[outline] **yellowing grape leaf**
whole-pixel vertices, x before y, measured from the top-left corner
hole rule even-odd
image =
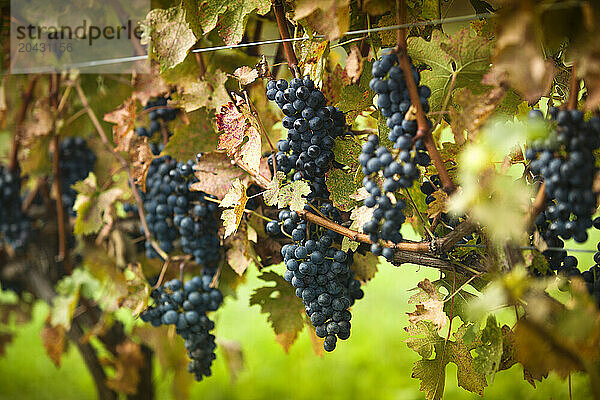
[[[277,171],[276,175],[273,178],[269,183],[263,194],[264,201],[267,206],[273,206],[277,204],[279,195],[280,183],[281,181],[285,180],[285,173],[281,171]]]
[[[173,94],[171,104],[177,107],[183,108],[187,113],[198,109],[202,107],[206,107],[210,110],[217,110],[223,104],[229,101],[229,97],[225,88],[225,83],[228,79],[227,74],[218,69],[213,72],[207,72],[203,75],[202,80],[196,80],[188,82],[181,88],[179,92]]]
[[[242,230],[239,235],[235,235],[229,243],[230,245],[226,253],[227,262],[232,269],[240,276],[242,276],[253,260],[255,254],[249,241],[243,234]]]
[[[369,208],[363,205],[352,210],[350,217],[350,219],[352,222],[349,228],[355,230],[359,232],[363,232],[363,225],[372,219],[374,208]],[[342,243],[342,250],[346,251],[350,249],[355,252],[360,243],[353,241],[346,237],[344,237]]]
[[[435,218],[443,213],[447,212],[447,208],[446,201],[448,197],[446,193],[440,190],[438,190],[431,194],[436,199],[428,205],[427,214],[429,218]]]
[[[151,289],[149,284],[143,273],[141,265],[138,263],[127,265],[123,273],[127,289],[127,294],[119,299],[119,306],[130,309],[134,315],[138,315],[140,313],[147,307]]]
[[[141,43],[150,45],[150,55],[158,61],[162,70],[169,69],[182,62],[186,57],[189,50],[196,43],[197,39],[186,20],[186,12],[184,8],[180,7],[173,7],[168,9],[154,9],[149,12],[146,18],[141,24],[143,31]]]
[[[234,71],[233,75],[239,82],[240,86],[244,86],[249,84],[255,81],[258,77],[258,72],[255,68],[251,68],[247,66],[243,66],[238,68]]]
[[[413,313],[408,313],[410,324],[416,324],[420,321],[431,321],[436,328],[438,332],[444,328],[448,319],[443,309],[444,305],[444,302],[440,300],[438,291],[428,278],[418,283],[419,292],[411,296],[409,300],[409,304],[416,304],[416,309]]]
[[[307,202],[306,196],[311,192],[309,184],[301,179],[282,186],[279,191],[278,200],[278,208],[284,208],[289,206],[290,210],[298,212],[302,211]]]
[[[335,105],[346,114],[346,120],[349,125],[353,124],[357,116],[366,110],[373,109],[373,98],[375,94],[369,87],[369,83],[372,78],[372,61],[364,61],[361,76],[357,83],[352,85],[346,85],[343,87],[339,99],[341,100]]]
[[[343,211],[347,211],[360,204],[351,196],[362,187],[362,180],[364,176],[358,162],[358,158],[361,152],[361,144],[351,138],[336,138],[334,149],[335,160],[345,166],[342,168],[333,168],[328,171],[326,175],[326,182],[331,194],[331,199],[334,205]]]
[[[379,261],[377,256],[373,255],[370,251],[364,255],[358,253],[354,253],[353,258],[352,270],[355,272],[355,278],[363,283],[367,282],[373,278],[378,270],[377,266]]]
[[[233,183],[230,189],[224,197],[219,206],[223,208],[229,208],[222,212],[221,218],[224,222],[223,224],[225,228],[224,238],[226,238],[233,233],[236,232],[244,214],[245,206],[248,200],[245,184],[244,186],[238,178]]]
[[[229,102],[222,106],[216,120],[217,128],[220,132],[218,150],[226,150],[228,155],[234,160],[241,159],[243,163],[247,165],[251,171],[259,173],[260,169],[261,149],[261,139],[259,129],[259,124],[244,99],[236,95],[236,103]]]
[[[322,1],[298,0],[296,3],[294,18],[296,21],[304,19],[306,23],[314,30],[326,36],[328,40],[338,39],[349,30],[350,22],[350,9],[349,0],[330,0]]]
[[[250,305],[259,305],[262,313],[268,314],[268,320],[271,324],[277,339],[287,353],[290,347],[298,336],[304,325],[303,318],[304,309],[301,300],[295,294],[295,289],[279,275],[272,271],[268,271],[261,274],[258,278],[269,283],[275,283],[275,286],[267,286],[256,289],[250,298]]]

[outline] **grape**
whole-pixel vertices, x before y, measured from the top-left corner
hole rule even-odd
[[[146,178],[146,192],[142,193],[143,205],[146,212],[146,219],[150,232],[159,243],[162,250],[168,253],[180,247],[184,253],[192,255],[196,263],[204,267],[203,273],[212,276],[216,271],[220,255],[220,241],[218,235],[219,221],[217,204],[209,200],[215,196],[189,189],[192,184],[198,181],[192,172],[193,161],[178,162],[169,156],[163,156],[153,159]],[[148,241],[146,247],[146,254],[150,259],[159,256]]]
[[[336,346],[336,339],[349,339],[351,314],[347,309],[365,295],[360,288],[360,282],[354,279],[354,272],[349,268],[353,261],[353,253],[339,250],[332,245],[341,243],[341,236],[331,230],[311,224],[310,229],[297,213],[282,209],[277,217],[284,233],[292,236],[294,244],[287,244],[282,247],[281,251],[286,267],[284,278],[296,288],[296,295],[302,299],[305,309],[318,336],[327,338],[324,344],[325,351],[333,351]],[[319,207],[319,213],[338,223],[342,222],[340,213],[330,202],[326,202]]]
[[[216,347],[215,338],[210,332],[214,328],[214,324],[207,316],[207,311],[215,311],[221,305],[223,298],[221,293],[218,289],[210,287],[212,279],[206,276],[195,276],[184,284],[177,279],[172,280],[152,291],[151,295],[154,300],[154,305],[146,309],[140,314],[140,318],[153,326],[168,325],[175,325],[177,334],[182,337],[190,360],[187,368],[189,372],[194,374],[195,379],[199,381],[211,375],[211,364],[216,357],[215,352]]]
[[[0,165],[0,245],[5,243],[11,247],[17,252],[22,252],[26,247],[31,231],[31,223],[28,217],[22,211],[21,185],[20,170],[11,171],[7,166]]]
[[[600,119],[594,116],[588,121],[583,121],[583,114],[578,110],[560,110],[552,108],[549,112],[553,129],[547,140],[535,140],[526,150],[526,156],[532,173],[539,176],[545,183],[546,205],[545,209],[536,220],[536,225],[546,242],[556,242],[561,239],[566,240],[573,238],[576,242],[584,242],[588,239],[587,231],[592,225],[592,216],[595,211],[597,193],[593,188],[593,179],[599,169],[595,166],[594,150],[600,148]],[[552,269],[559,269],[558,252],[546,253],[553,256],[549,262]],[[537,110],[532,110],[528,116],[535,120],[543,120],[543,114]]]
[[[288,130],[287,138],[277,143],[277,153],[268,159],[269,167],[273,170],[273,159],[278,170],[284,173],[294,180],[305,179],[310,183],[311,193],[307,196],[309,200],[320,198],[329,198],[330,194],[325,183],[325,176],[335,158],[333,152],[334,138],[344,134],[346,130],[345,115],[335,107],[327,106],[325,98],[321,91],[315,88],[314,82],[307,76],[302,79],[293,80],[288,84],[286,80],[272,81],[267,85],[267,98],[277,103],[285,116],[282,121],[283,126]]]

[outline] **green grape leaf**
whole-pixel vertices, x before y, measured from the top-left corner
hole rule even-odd
[[[353,138],[343,137],[345,138],[336,138],[335,145],[333,149],[336,161],[345,166],[343,169],[335,168],[329,170],[326,175],[326,182],[331,194],[331,198],[334,205],[343,211],[347,211],[357,206],[358,202],[351,197],[358,189],[362,187],[362,180],[364,176],[358,162],[358,157],[361,152],[361,143]]]
[[[379,261],[378,257],[374,255],[370,252],[365,255],[358,253],[354,253],[353,258],[352,270],[355,272],[355,278],[363,283],[366,283],[374,277],[378,270],[377,266]]]
[[[267,14],[271,7],[271,2],[267,0],[236,0],[225,2],[218,0],[208,0],[202,2],[198,9],[195,10],[198,17],[198,22],[205,34],[217,27],[219,35],[227,45],[236,44],[241,41],[247,21],[251,13],[256,12],[261,15]],[[192,5],[188,8],[192,11]]]
[[[473,319],[471,313],[469,311],[469,303],[477,297],[473,294],[468,292],[463,289],[457,292],[455,291],[468,281],[464,276],[457,274],[455,278],[451,272],[443,272],[441,278],[433,282],[434,286],[439,289],[443,286],[448,292],[448,296],[453,295],[452,300],[446,301],[444,303],[444,310],[447,316],[452,312],[451,318],[460,317],[463,322],[469,322]],[[474,280],[471,284],[476,285]]]
[[[205,73],[202,80],[196,80],[188,82],[184,85],[179,93],[173,93],[171,102],[174,106],[182,108],[187,112],[191,112],[200,108],[205,107],[211,110],[217,110],[224,104],[228,103],[230,99],[225,88],[225,83],[228,78],[226,73],[218,69],[212,73],[208,72]]]
[[[227,193],[223,198],[219,206],[227,209],[222,212],[221,218],[224,222],[223,225],[225,229],[224,238],[226,238],[237,230],[244,214],[245,206],[248,200],[246,193],[246,186],[238,179],[236,179]]]
[[[187,23],[185,9],[178,7],[174,7],[167,9],[154,9],[149,12],[145,21],[142,22],[143,34],[141,44],[150,44],[150,55],[160,63],[161,70],[165,70],[171,68],[180,63],[185,59],[190,48],[196,43],[197,39]]]
[[[357,116],[364,111],[369,110],[373,108],[373,98],[375,93],[369,88],[369,83],[372,78],[371,70],[373,62],[369,61],[364,61],[360,81],[356,84],[343,86],[340,96],[340,100],[336,105],[340,110],[346,113],[346,120],[348,124],[352,125]]]
[[[214,128],[213,121],[214,115],[204,108],[186,114],[185,118],[177,118],[173,128],[173,134],[161,154],[170,155],[175,159],[183,161],[191,159],[195,159],[196,154],[211,151],[216,148],[218,136]]]
[[[268,320],[271,324],[276,335],[276,339],[282,346],[287,353],[290,347],[298,336],[304,325],[303,318],[303,306],[301,301],[295,294],[295,289],[279,275],[271,271],[261,273],[259,279],[269,283],[275,283],[275,286],[266,286],[256,289],[250,298],[250,305],[259,305],[262,313],[268,314]]]
[[[475,348],[476,356],[474,359],[474,368],[480,373],[486,375],[494,375],[498,370],[500,366],[503,352],[503,338],[502,331],[496,320],[495,316],[489,315],[485,327],[481,333],[481,344]]]
[[[450,90],[467,87],[473,92],[479,94],[485,89],[481,82],[484,74],[489,71],[491,52],[490,40],[473,34],[467,29],[463,29],[449,37],[437,29],[432,32],[431,40],[427,41],[419,37],[408,38],[408,48],[414,64],[422,63],[426,64],[432,69],[421,71],[421,84],[429,86],[432,92],[429,102],[431,111],[440,111],[447,95]]]
[[[467,328],[465,324],[454,334],[455,340],[446,340],[438,335],[436,326],[428,321],[420,321],[404,329],[411,335],[406,344],[423,358],[415,362],[411,376],[420,380],[420,389],[428,400],[442,400],[446,378],[446,368],[449,363],[454,363],[457,367],[458,385],[467,390],[482,395],[487,383],[484,375],[476,371],[470,351],[480,344],[479,339],[468,343],[463,338]]]
[[[440,299],[439,294],[437,289],[429,279],[426,279],[418,283],[418,292],[410,297],[409,304],[415,304],[416,310],[408,314],[410,323],[414,325],[421,321],[427,321],[433,323],[433,324],[439,333],[447,324],[448,318],[444,310],[444,302]]]

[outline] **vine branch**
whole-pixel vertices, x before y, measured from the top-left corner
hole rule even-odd
[[[397,35],[397,46],[396,50],[400,67],[402,70],[406,81],[406,85],[409,92],[412,106],[416,109],[416,114],[418,130],[414,140],[422,139],[426,147],[432,161],[439,175],[444,191],[449,194],[453,193],[457,189],[449,174],[445,166],[431,134],[430,124],[425,115],[420,99],[417,86],[413,76],[408,58],[406,38],[406,29],[399,29]],[[404,24],[405,16],[405,0],[396,0],[397,22],[398,26]]]
[[[9,164],[9,168],[12,172],[18,167],[18,153],[20,145],[20,139],[22,126],[29,106],[33,98],[33,94],[38,77],[38,75],[32,75],[29,79],[27,87],[23,95],[21,104],[15,122],[15,132],[13,138],[11,151]]]
[[[133,178],[129,164],[121,154],[115,150],[108,139],[98,119],[90,106],[86,96],[77,80],[74,84],[79,97],[82,104],[93,124],[104,145],[113,155],[127,172],[128,180],[130,186],[136,203],[140,222],[144,231],[144,235],[146,239],[152,246],[157,253],[165,260],[169,257],[167,255],[152,239],[146,220],[142,200],[138,189]]]
[[[280,33],[281,39],[290,39],[290,36],[287,23],[287,20],[285,16],[285,10],[283,4],[281,0],[272,0],[273,9],[276,17],[278,28]],[[300,75],[297,64],[298,64],[297,58],[294,50],[292,42],[286,41],[282,43],[286,57],[289,68],[293,77],[297,77]]]

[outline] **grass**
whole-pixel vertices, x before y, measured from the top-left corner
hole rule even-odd
[[[220,399],[345,399],[423,399],[418,380],[410,378],[412,365],[419,357],[405,346],[406,333],[402,330],[407,320],[409,290],[425,277],[436,279],[435,271],[413,266],[393,267],[387,263],[380,265],[380,270],[374,280],[367,285],[365,297],[353,307],[352,336],[348,341],[340,343],[333,353],[318,357],[314,355],[307,332],[303,331],[287,355],[277,343],[265,315],[256,307],[248,307],[248,300],[253,288],[263,285],[254,269],[250,270],[247,283],[241,288],[237,299],[228,299],[226,303],[216,314],[216,336],[226,339],[240,341],[244,352],[245,368],[233,384],[221,353],[218,351],[212,377],[192,387],[191,398],[207,400]],[[75,347],[71,345],[60,368],[56,368],[44,353],[39,335],[48,307],[40,303],[35,306],[33,322],[18,328],[18,335],[8,347],[6,356],[0,359],[0,399],[96,399],[92,381]],[[568,383],[552,376],[534,389],[522,379],[522,370],[516,366],[496,375],[494,383],[484,391],[486,399],[568,399]],[[447,369],[445,399],[475,399],[480,397],[469,393],[457,386],[455,366],[451,365]],[[172,377],[157,371],[155,379],[158,399],[171,399]],[[577,374],[573,376],[573,397],[579,399],[589,398],[586,377]]]

